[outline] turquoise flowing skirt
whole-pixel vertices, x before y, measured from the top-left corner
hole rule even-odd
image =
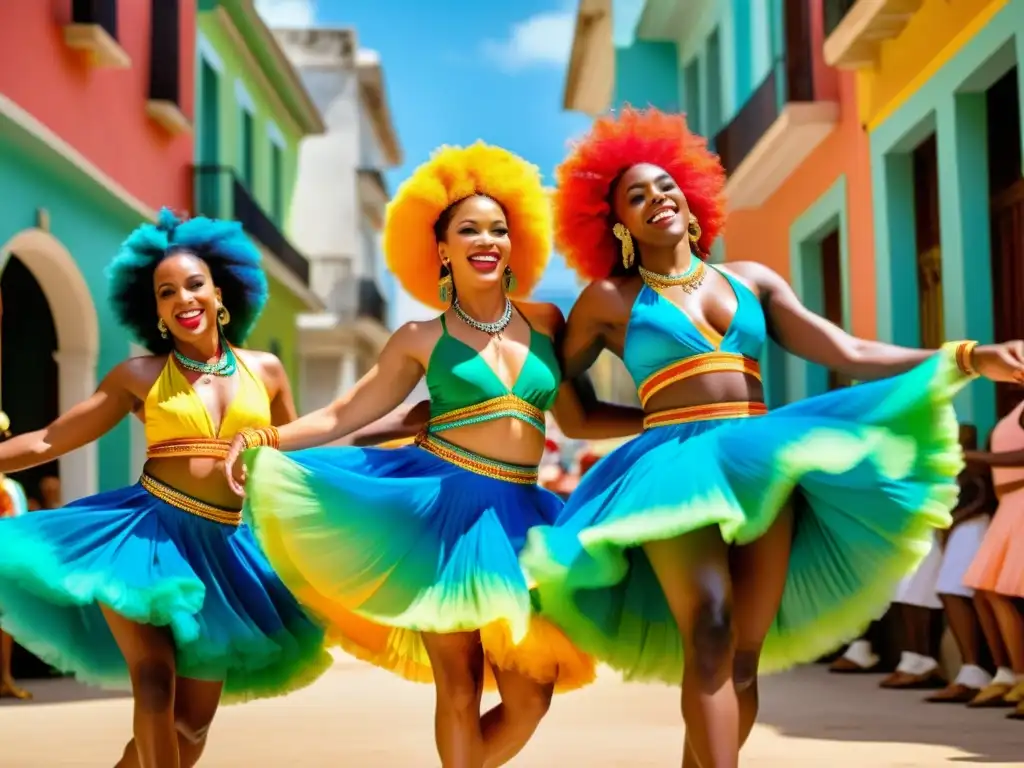
[[[263,447],[245,452],[247,487],[245,514],[269,560],[294,595],[327,627],[329,640],[353,655],[417,683],[434,680],[422,633],[479,632],[487,662],[484,683],[489,688],[496,686],[495,670],[513,670],[563,691],[579,687],[593,680],[594,661],[574,647],[558,629],[534,615],[528,584],[517,559],[530,527],[553,522],[562,506],[560,498],[534,484],[498,479],[505,466],[463,451],[460,460],[494,470],[490,476],[470,470],[415,445],[394,448],[323,447],[286,453]]]
[[[127,666],[101,611],[101,603],[131,621],[167,628],[175,644],[177,676],[224,683],[225,702],[280,695],[310,684],[332,663],[325,649],[323,629],[308,616],[271,569],[247,526],[229,526],[190,514],[154,496],[139,484],[85,498],[57,510],[41,511],[0,521],[0,623],[19,643],[52,666],[89,684],[116,689],[131,688]]]
[[[796,529],[782,603],[763,648],[760,671],[768,673],[816,659],[858,635],[886,607],[902,577],[913,571],[932,546],[934,529],[947,527],[958,493],[956,478],[963,462],[951,397],[967,381],[948,354],[940,353],[904,375],[846,388],[794,403],[755,418],[696,422],[653,428],[604,457],[586,474],[553,525],[532,529],[521,559],[538,592],[541,613],[560,627],[578,646],[631,679],[680,683],[684,663],[680,633],[641,545],[716,525],[727,544],[746,545],[764,534],[793,497]]]

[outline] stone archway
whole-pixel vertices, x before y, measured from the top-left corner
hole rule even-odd
[[[99,322],[91,293],[72,255],[60,241],[45,230],[34,228],[20,231],[0,247],[0,272],[10,255],[14,255],[30,270],[46,296],[56,329],[57,351],[54,355],[58,370],[59,410],[63,413],[92,395],[96,386],[96,371],[99,348]],[[98,449],[93,442],[59,459],[63,499],[64,503],[96,492],[98,487]]]

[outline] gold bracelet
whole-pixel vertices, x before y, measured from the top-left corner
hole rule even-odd
[[[966,376],[977,376],[978,374],[972,363],[972,356],[974,349],[978,346],[978,342],[969,340],[955,342],[949,342],[946,346],[952,348],[955,362],[959,370]]]
[[[243,445],[245,450],[258,447],[270,447],[276,449],[280,446],[279,430],[273,426],[261,428],[245,428],[239,432],[243,440]]]

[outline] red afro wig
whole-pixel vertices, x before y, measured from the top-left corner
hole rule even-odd
[[[612,233],[610,195],[612,183],[628,168],[643,163],[660,166],[673,178],[684,194],[691,212],[698,220],[701,230],[698,248],[705,254],[723,228],[725,216],[725,173],[717,156],[709,150],[705,139],[689,131],[683,116],[665,114],[655,109],[637,110],[627,107],[616,116],[598,118],[586,136],[574,145],[569,155],[554,172],[558,183],[554,198],[554,234],[556,247],[571,268],[585,280],[607,278],[621,257],[620,245]]]

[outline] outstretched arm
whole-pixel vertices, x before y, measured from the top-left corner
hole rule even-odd
[[[868,380],[888,377],[910,370],[934,354],[935,350],[911,349],[881,342],[856,338],[832,323],[807,309],[787,282],[776,273],[763,265],[752,262],[729,264],[730,270],[758,288],[772,337],[786,350],[800,357],[858,380]]]
[[[423,374],[423,367],[413,353],[418,334],[423,332],[415,324],[408,324],[395,333],[387,343],[374,367],[347,393],[327,406],[303,416],[279,429],[280,450],[296,450],[326,444],[344,437],[374,422],[399,406],[411,392]]]
[[[132,361],[126,361],[115,368],[105,377],[94,394],[84,401],[76,405],[45,428],[15,437],[0,444],[0,473],[10,473],[47,463],[97,439],[114,427],[120,420],[130,413],[135,400],[128,385],[131,378],[130,365]]]
[[[995,453],[986,451],[965,451],[964,456],[965,462],[972,465],[983,465],[991,467],[1013,467],[1024,466],[1024,450],[1011,451]]]

